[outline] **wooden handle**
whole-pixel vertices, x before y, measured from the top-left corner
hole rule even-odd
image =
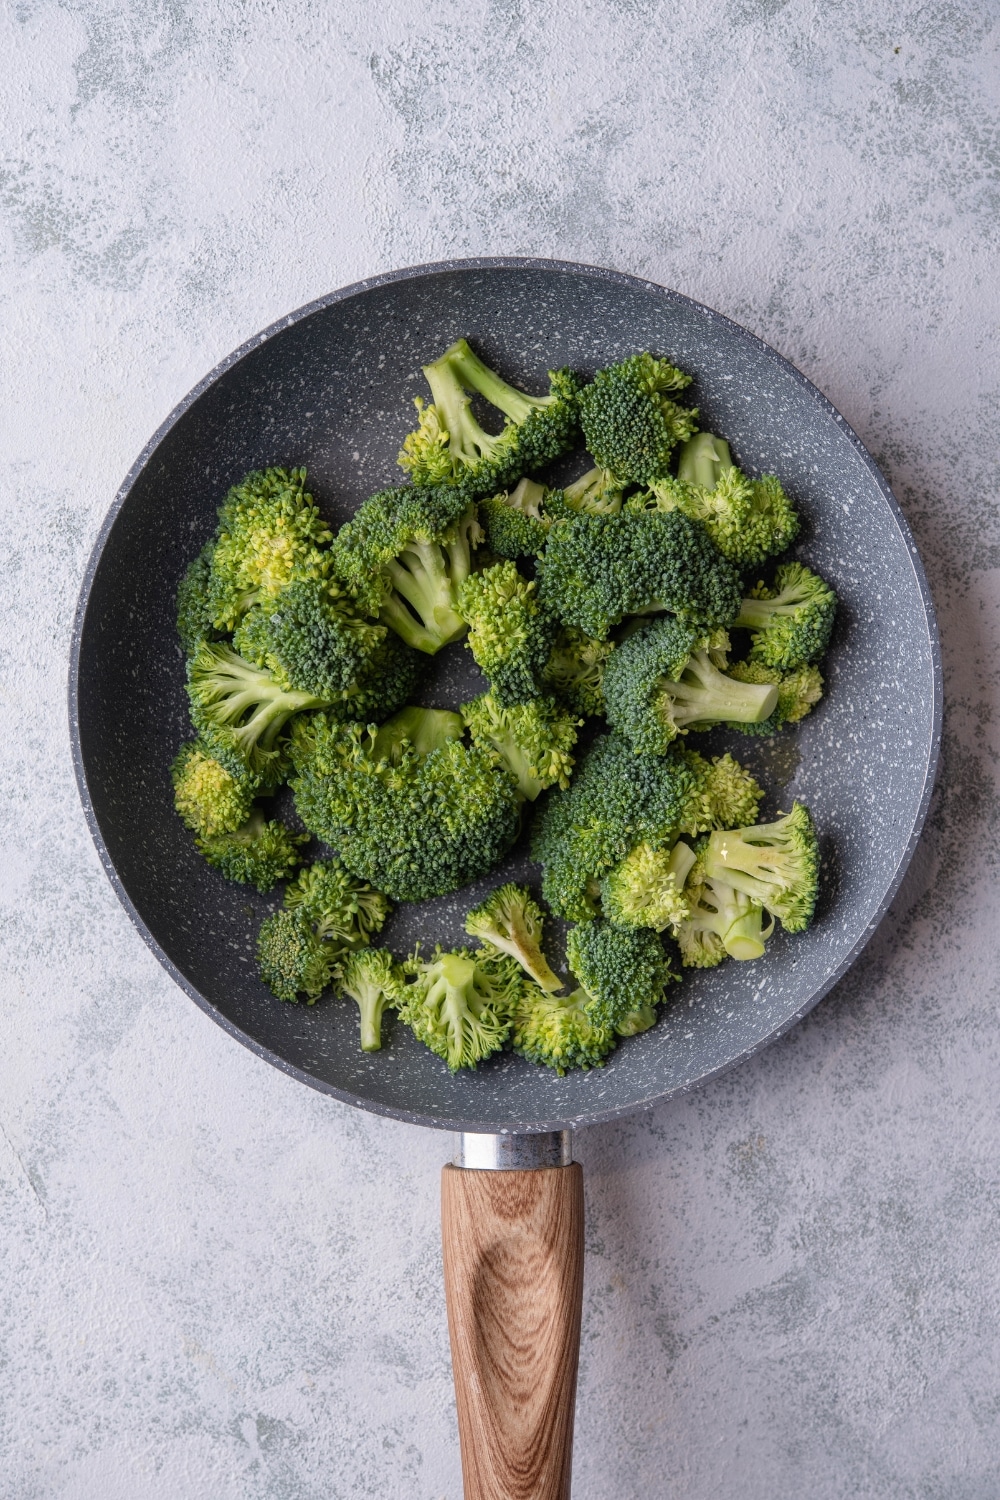
[[[579,1163],[561,1167],[531,1170],[472,1170],[446,1166],[441,1180],[445,1285],[462,1457],[465,1500],[569,1500],[574,1410],[580,1336],[583,1271],[583,1180]]]

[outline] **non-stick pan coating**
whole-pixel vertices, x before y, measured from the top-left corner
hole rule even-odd
[[[846,969],[878,922],[907,865],[926,812],[937,756],[940,715],[940,666],[932,607],[910,533],[873,461],[827,400],[774,350],[723,317],[675,293],[614,273],[552,262],[490,260],[420,268],[349,287],[294,314],[238,350],[171,415],[132,470],[97,541],[81,597],[71,677],[71,716],[77,772],[90,825],[110,878],[143,936],[191,998],[255,1052],[320,1089],[372,1110],[434,1126],[485,1131],[538,1130],[605,1119],[670,1096],[753,1052],[807,1012]],[[662,353],[693,373],[704,426],[729,438],[737,461],[754,472],[777,471],[807,520],[796,552],[832,581],[841,599],[824,703],[796,731],[772,741],[698,736],[699,747],[727,745],[757,771],[768,790],[765,814],[800,798],[811,806],[823,839],[822,893],[815,925],[802,937],[776,935],[764,960],[684,976],[655,1031],[622,1043],[605,1068],[561,1078],[507,1054],[455,1078],[398,1023],[377,1055],[359,1052],[355,1006],[327,1000],[313,1008],[277,1003],[255,976],[254,947],[258,922],[278,901],[226,883],[202,863],[173,810],[167,768],[187,730],[181,656],[173,629],[177,577],[212,531],[220,497],[249,469],[270,464],[307,465],[311,487],[331,521],[340,522],[373,490],[402,479],[394,460],[423,384],[419,366],[463,333],[508,377],[542,391],[547,367],[565,364],[585,371],[642,348]],[[468,892],[398,911],[387,935],[398,952],[415,942],[460,942]],[[426,700],[452,705],[477,687],[467,653],[457,646],[431,667],[438,676]],[[495,879],[531,871],[521,850]]]

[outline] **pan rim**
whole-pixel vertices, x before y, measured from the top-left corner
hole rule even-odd
[[[359,280],[307,303],[251,336],[204,375],[158,426],[129,469],[96,535],[82,580],[72,628],[68,688],[68,709],[73,767],[85,819],[107,877],[137,932],[173,980],[216,1024],[262,1060],[320,1092],[377,1115],[441,1130],[510,1134],[531,1134],[609,1122],[689,1092],[745,1061],[789,1031],[825,997],[858,958],[882,920],[907,871],[926,822],[940,758],[943,706],[943,679],[940,640],[932,595],[914,537],[889,485],[869,451],[837,408],[793,363],[758,336],[717,310],[659,283],[605,267],[539,257],[500,257],[457,258],[406,267]],[[308,1073],[249,1036],[201,994],[158,943],[126,891],[106,845],[89,791],[80,733],[79,700],[82,643],[92,588],[108,538],[137,480],[166,436],[202,395],[228,371],[271,338],[320,311],[364,295],[381,286],[456,272],[499,269],[540,270],[612,283],[665,300],[685,304],[726,327],[796,379],[820,409],[835,420],[879,490],[905,546],[924,613],[931,666],[933,703],[921,796],[904,849],[868,923],[845,956],[808,1000],[772,1032],[726,1061],[677,1086],[624,1104],[550,1119],[487,1121],[459,1116],[429,1116],[415,1110],[366,1099]]]

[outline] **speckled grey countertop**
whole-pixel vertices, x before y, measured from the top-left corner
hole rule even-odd
[[[942,624],[947,696],[942,774],[925,837],[893,908],[851,976],[793,1033],[737,1072],[645,1117],[579,1134],[588,1194],[588,1260],[574,1495],[580,1500],[994,1499],[1000,1489],[1000,1330],[997,911],[998,388],[1000,120],[995,6],[774,0],[458,5],[289,4],[22,0],[0,17],[6,63],[2,105],[3,524],[0,650],[3,1000],[0,1019],[0,1495],[15,1500],[459,1500],[460,1486],[439,1260],[436,1184],[451,1138],[364,1115],[311,1092],[238,1048],[174,986],[136,936],[102,872],[72,782],[64,702],[70,621],[86,555],[119,481],[152,430],[201,375],[251,332],[328,289],[389,267],[461,254],[538,254],[609,264],[663,282],[721,309],[773,343],[829,395],[881,461],[921,546]]]

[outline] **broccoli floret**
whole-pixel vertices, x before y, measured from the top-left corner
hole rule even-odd
[[[243,614],[253,605],[272,599],[293,582],[327,577],[331,558],[326,546],[333,535],[320,516],[311,495],[305,491],[306,469],[274,469],[252,473],[230,490],[219,512],[219,527],[211,558],[207,594],[208,613],[219,630],[232,631]]]
[[[290,744],[297,777],[292,782],[297,808],[305,825],[338,851],[349,869],[396,900],[421,900],[456,889],[491,870],[514,841],[519,826],[519,802],[511,777],[497,766],[493,755],[474,746],[469,748],[453,737],[456,715],[441,714],[445,730],[439,734],[434,710],[406,709],[408,734],[398,735],[397,716],[375,734],[357,725],[343,726],[322,712],[295,723]],[[413,739],[421,740],[420,724],[432,726],[431,747],[424,754]]]
[[[233,646],[246,660],[269,671],[285,690],[310,692],[327,699],[334,699],[354,684],[388,634],[386,627],[373,624],[358,615],[347,595],[328,581],[311,580],[288,585],[269,606],[247,612],[234,634]]]
[[[777,691],[776,707],[768,718],[756,724],[734,722],[731,726],[743,733],[759,736],[770,736],[789,723],[797,723],[810,712],[823,696],[823,678],[818,668],[811,665],[800,666],[786,673],[754,661],[733,664],[726,674],[737,681],[753,684],[772,685]]]
[[[614,648],[613,643],[594,640],[574,627],[562,627],[558,633],[542,675],[543,681],[568,708],[584,717],[603,716],[606,710],[603,689],[603,678],[606,662]]]
[[[724,722],[761,724],[775,711],[779,691],[774,685],[739,682],[719,671],[710,657],[710,641],[682,622],[666,616],[647,625],[621,642],[605,668],[604,689],[609,723],[628,737],[637,752],[662,754],[678,734]]]
[[[631,1024],[628,1018],[660,1003],[667,983],[674,979],[658,936],[648,928],[616,925],[602,918],[571,928],[567,938],[567,961],[590,998],[585,1008],[589,1018],[598,1026],[615,1027],[622,1023]]]
[[[493,754],[516,780],[519,796],[533,802],[545,788],[554,785],[566,788],[575,762],[572,753],[581,721],[551,697],[541,697],[507,708],[500,707],[493,692],[481,696],[462,706],[462,714],[475,746]]]
[[[301,912],[282,909],[266,919],[260,929],[257,947],[258,968],[263,981],[279,1000],[297,1002],[301,993],[305,995],[307,1004],[313,1004],[333,978],[336,967],[336,949],[316,935],[310,923]]]
[[[309,835],[294,834],[278,820],[267,821],[260,809],[254,809],[245,823],[235,831],[196,838],[196,847],[210,865],[232,881],[253,886],[264,895],[280,880],[286,879],[301,862],[299,847],[309,842]]]
[[[688,905],[684,890],[685,882],[695,860],[694,852],[681,840],[671,850],[651,848],[646,842],[638,845],[600,883],[602,913],[615,925],[646,927],[658,932],[675,926],[687,916]]]
[[[501,558],[513,561],[521,557],[538,556],[544,548],[547,534],[553,518],[543,507],[548,493],[543,485],[524,477],[513,490],[482,499],[478,506],[479,519],[484,530],[487,548]]]
[[[472,569],[472,552],[484,538],[473,507],[461,492],[447,485],[386,489],[370,497],[338,534],[332,550],[334,570],[364,613],[376,617],[413,648],[431,655],[464,634],[467,626],[457,610],[457,591]]]
[[[466,950],[447,953],[438,948],[426,962],[416,954],[402,966],[408,980],[398,990],[398,1007],[401,1017],[420,1039],[455,1072],[462,1068],[474,1068],[478,1062],[501,1048],[509,1037],[513,1013],[524,981],[519,965],[511,958],[471,954]]]
[[[697,410],[679,406],[671,396],[691,385],[691,378],[664,360],[642,352],[600,371],[579,396],[580,419],[586,446],[598,465],[611,473],[620,484],[644,484],[667,473],[674,448],[697,431]]]
[[[570,521],[554,522],[537,566],[538,596],[563,625],[573,626],[602,641],[625,616],[667,609],[704,630],[727,629],[739,611],[741,594],[739,577],[732,565],[719,554],[702,528],[679,511],[664,514],[648,512],[603,516],[581,515]]]
[[[621,512],[624,488],[609,471],[600,467],[593,467],[575,481],[550,494],[549,507],[555,512],[564,507],[575,513],[599,515],[613,515]]]
[[[337,857],[316,862],[300,871],[296,879],[286,887],[284,902],[285,909],[299,911],[314,927],[318,936],[342,948],[355,948],[369,943],[373,935],[380,931],[391,909],[391,904],[386,896],[349,872]]]
[[[195,833],[206,837],[235,832],[249,817],[254,798],[260,790],[260,783],[248,774],[234,775],[213,756],[202,740],[196,739],[182,746],[171,767],[171,778],[174,789],[175,807],[184,824]]]
[[[617,1042],[615,1027],[597,1025],[589,1018],[586,1007],[592,1002],[589,993],[581,987],[566,997],[551,994],[535,985],[525,985],[514,1016],[511,1038],[514,1051],[531,1061],[554,1069],[560,1077],[573,1068],[585,1070],[602,1065]]]
[[[487,497],[510,487],[524,475],[537,470],[572,448],[578,437],[577,395],[582,382],[569,370],[549,372],[550,391],[546,397],[531,397],[503,381],[474,354],[465,339],[459,339],[437,360],[423,368],[434,402],[428,407],[417,397],[419,424],[405,439],[398,461],[417,485],[458,484],[469,498]],[[475,391],[507,418],[502,432],[494,436],[484,430],[472,413],[468,392]]]
[[[728,753],[708,761],[694,750],[684,750],[686,765],[698,779],[679,821],[680,832],[695,835],[709,831],[750,825],[755,821],[763,790],[752,775]]]
[[[784,671],[818,661],[827,648],[834,621],[837,603],[836,595],[823,579],[802,564],[792,562],[778,567],[771,591],[760,582],[743,601],[735,623],[752,631],[751,660]]]
[[[397,1008],[402,987],[402,978],[388,950],[365,947],[347,954],[341,961],[338,988],[358,1005],[360,1020],[361,1050],[369,1052],[381,1049],[381,1023],[384,1010]]]
[[[683,966],[705,968],[715,967],[728,955],[740,961],[753,960],[763,955],[767,941],[774,929],[773,919],[764,927],[762,905],[725,881],[707,876],[700,858],[689,876],[687,888],[688,913],[675,929]]]
[[[215,541],[208,542],[187,569],[178,586],[176,599],[177,627],[183,648],[189,655],[202,640],[215,641],[220,633],[215,627],[209,601],[209,591],[212,558],[215,548]]]
[[[532,854],[543,866],[542,893],[555,914],[573,921],[585,921],[596,913],[597,882],[624,859],[638,843],[646,842],[654,849],[673,846],[682,817],[701,779],[677,749],[662,757],[636,756],[627,740],[617,735],[598,736],[578,767],[570,790],[552,793],[533,829]]]
[[[726,882],[759,903],[781,922],[787,932],[797,932],[805,929],[811,921],[817,893],[819,862],[818,844],[811,815],[804,805],[794,802],[791,812],[771,823],[710,834],[701,857],[706,879]]]
[[[508,883],[495,890],[489,897],[469,912],[465,921],[465,930],[489,951],[497,951],[512,956],[543,991],[555,991],[563,989],[563,983],[553,971],[544,956],[541,946],[543,914],[527,888]]]
[[[506,561],[471,576],[462,584],[458,594],[458,610],[469,625],[468,645],[478,666],[489,679],[493,698],[502,708],[512,707],[537,696],[540,689],[540,676],[548,660],[557,627],[553,618],[538,602],[535,584],[522,578],[513,562]]]

